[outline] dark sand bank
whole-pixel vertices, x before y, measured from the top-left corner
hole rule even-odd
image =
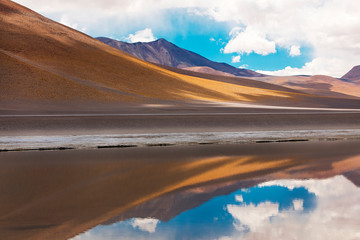
[[[359,141],[339,141],[333,142],[272,143],[264,144],[223,145],[181,146],[166,147],[83,150],[36,152],[0,152],[0,236],[5,239],[67,239],[99,224],[114,220],[123,213],[142,203],[171,192],[200,187],[212,186],[219,189],[218,193],[225,192],[220,189],[230,183],[245,181],[247,186],[268,180],[287,178],[324,178],[343,174],[356,183],[359,178],[357,174],[360,167],[360,158]],[[175,212],[169,213],[168,218],[190,206],[186,204]]]
[[[0,135],[5,136],[50,135],[58,135],[103,134],[166,133],[201,132],[227,132],[254,131],[309,130],[332,129],[358,129],[360,126],[360,112],[352,111],[334,111],[306,110],[239,108],[157,108],[132,109],[130,108],[119,111],[110,111],[96,112],[92,111],[78,112],[52,112],[48,113],[40,112],[3,113],[0,117]]]

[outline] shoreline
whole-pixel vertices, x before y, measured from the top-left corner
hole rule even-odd
[[[228,144],[256,144],[271,143],[294,142],[321,141],[333,141],[360,140],[360,129],[341,129],[339,130],[327,129],[325,130],[304,130],[270,131],[253,131],[231,132],[202,132],[180,133],[163,133],[141,134],[101,134],[83,135],[29,136],[0,136],[0,152],[38,151],[47,151],[85,149],[125,148],[134,147],[156,147],[175,146],[198,145],[209,145],[213,144],[217,145]]]

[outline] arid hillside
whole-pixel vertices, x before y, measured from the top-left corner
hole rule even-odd
[[[80,102],[99,102],[146,103],[160,101],[171,101],[190,102],[196,100],[222,102],[240,102],[270,105],[336,107],[358,107],[358,102],[349,102],[314,96],[255,80],[239,79],[235,82],[212,79],[207,79],[205,75],[193,76],[171,71],[133,57],[117,49],[111,47],[91,37],[46,18],[29,9],[8,0],[0,0],[0,99],[2,103],[57,102],[69,103]]]

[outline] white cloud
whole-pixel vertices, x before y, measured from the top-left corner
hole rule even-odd
[[[232,63],[239,63],[241,58],[241,56],[239,55],[237,56],[233,56],[232,59]]]
[[[243,31],[238,31],[238,28],[234,28],[230,33],[231,39],[227,44],[224,49],[224,53],[235,53],[242,54],[246,53],[249,54],[253,52],[263,55],[267,55],[271,53],[276,53],[276,45],[274,41],[271,41],[266,38],[265,34],[250,27],[248,27]]]
[[[305,202],[301,199],[296,199],[294,200],[293,201],[293,206],[295,211],[302,211],[303,209],[303,202]]]
[[[236,201],[239,202],[243,202],[243,196],[241,195],[236,195],[235,198]]]
[[[135,34],[130,34],[127,38],[126,36],[125,40],[131,43],[140,42],[148,42],[155,41],[156,39],[156,38],[153,34],[151,29],[149,28],[145,28],[147,29],[140,30],[135,32]]]
[[[314,75],[318,74],[334,76],[341,76],[351,69],[347,67],[349,66],[347,59],[335,58],[328,58],[320,57],[314,59],[310,62],[306,63],[302,68],[297,68],[287,67],[281,70],[273,71],[268,71],[256,70],[258,72],[269,75],[283,76],[298,75]]]
[[[290,50],[289,55],[293,57],[298,56],[300,56],[301,55],[300,46],[292,45],[294,46],[291,46]]]
[[[143,231],[149,232],[150,233],[154,233],[156,229],[157,225],[160,221],[158,219],[146,218],[137,218],[133,219],[131,224],[133,228],[137,228]]]
[[[209,40],[212,42],[216,42],[215,38],[211,37]]]
[[[229,0],[226,5],[213,7],[204,11],[211,17],[219,21],[234,22],[242,26],[251,27],[257,31],[266,34],[268,40],[275,42],[277,46],[287,48],[296,45],[305,45],[310,46],[314,49],[313,56],[314,59],[325,59],[326,63],[322,64],[317,63],[312,69],[308,67],[293,70],[301,74],[327,74],[332,76],[339,77],[346,73],[353,66],[359,64],[360,54],[360,36],[357,29],[360,29],[360,2],[351,0],[295,0],[291,1],[285,0],[263,0],[259,1],[243,0],[237,1],[233,0]],[[341,71],[333,59],[337,59],[342,62]],[[329,66],[330,61],[334,64]]]
[[[276,215],[280,212],[278,211],[279,205],[268,202],[264,202],[266,203],[261,203],[257,205],[252,204],[246,205],[227,205],[227,210],[233,217],[235,221],[234,226],[237,230],[242,231],[246,230],[247,227],[251,231],[256,231],[264,225],[268,224],[271,217]]]

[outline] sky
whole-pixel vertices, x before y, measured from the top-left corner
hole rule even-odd
[[[311,75],[322,74],[340,78],[354,66],[360,64],[360,1],[352,0],[198,0],[79,0],[16,0],[14,1],[32,9],[47,17],[83,32],[93,37],[103,36],[123,41],[132,42],[142,41],[146,42],[164,38],[183,48],[196,52],[214,61],[225,62],[236,67],[246,68],[273,75]]]

